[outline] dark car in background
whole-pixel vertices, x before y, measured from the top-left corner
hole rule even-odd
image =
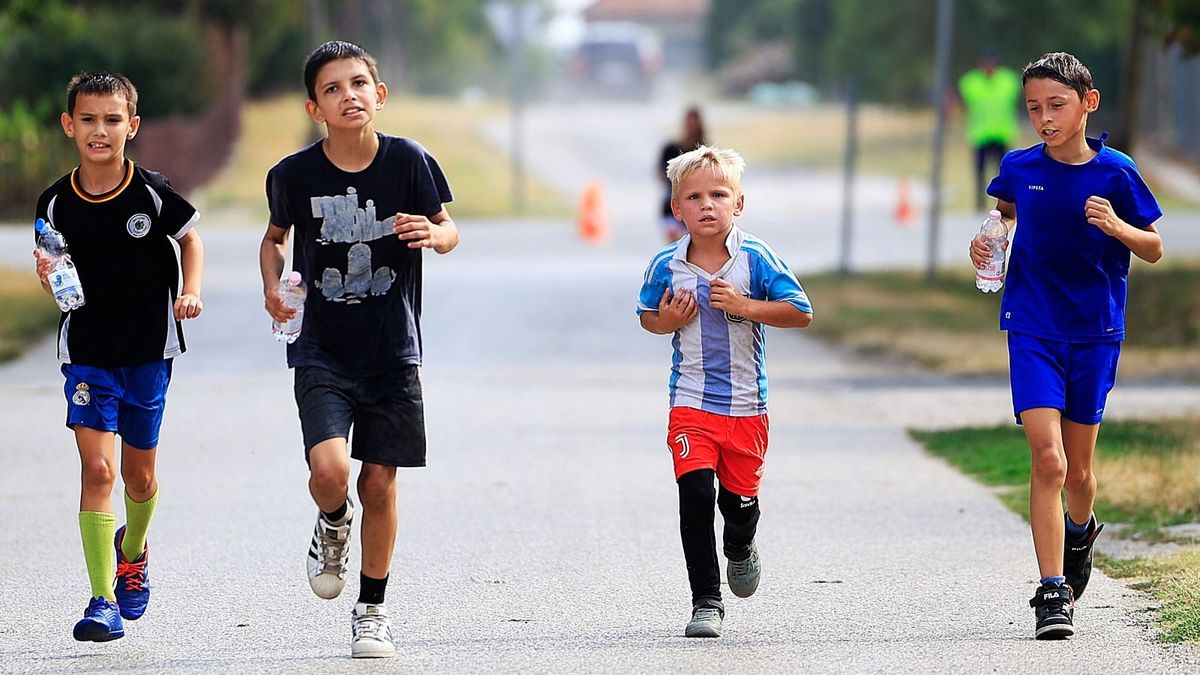
[[[661,51],[656,35],[647,27],[632,23],[618,22],[596,22],[588,25],[583,37],[571,56],[568,68],[568,74],[575,93],[588,98],[602,98],[606,97],[648,99],[653,95],[654,87],[662,65]]]

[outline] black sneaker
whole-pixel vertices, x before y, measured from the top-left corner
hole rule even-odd
[[[1073,590],[1075,599],[1081,598],[1089,581],[1092,569],[1093,551],[1094,543],[1105,525],[1097,523],[1094,514],[1088,524],[1089,533],[1079,540],[1072,539],[1068,533],[1064,540],[1064,549],[1063,566],[1066,582]]]
[[[1035,610],[1036,622],[1035,639],[1064,639],[1074,634],[1073,621],[1074,600],[1072,590],[1069,586],[1039,586],[1035,596],[1028,602]]]

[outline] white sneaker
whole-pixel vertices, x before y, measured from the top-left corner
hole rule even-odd
[[[385,658],[395,656],[395,646],[386,607],[382,604],[357,603],[352,612],[352,658]]]
[[[344,588],[350,549],[349,545],[354,511],[353,502],[347,496],[347,513],[340,524],[330,523],[319,511],[307,558],[307,572],[311,588],[317,596],[326,599],[336,598]]]

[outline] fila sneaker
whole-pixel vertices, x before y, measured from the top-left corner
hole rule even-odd
[[[1036,617],[1035,638],[1040,640],[1057,639],[1064,639],[1074,634],[1073,619],[1074,600],[1072,588],[1065,586],[1039,586],[1035,595],[1028,603],[1034,608]]]
[[[1088,524],[1088,534],[1078,540],[1072,539],[1068,533],[1064,540],[1064,549],[1063,568],[1067,583],[1072,589],[1076,600],[1082,597],[1089,581],[1092,568],[1094,543],[1104,527],[1104,524],[1098,524],[1093,514]]]
[[[314,529],[307,558],[307,572],[311,588],[316,595],[324,599],[334,599],[343,591],[350,550],[349,544],[355,505],[347,495],[347,511],[339,524],[330,523],[320,511]]]

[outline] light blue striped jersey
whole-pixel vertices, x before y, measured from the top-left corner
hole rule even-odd
[[[735,225],[725,240],[731,259],[714,275],[686,261],[690,234],[661,249],[648,266],[640,292],[637,312],[656,311],[666,288],[671,288],[673,294],[686,289],[695,295],[700,310],[697,317],[673,333],[673,357],[669,386],[671,407],[689,407],[729,416],[750,416],[766,413],[768,392],[763,324],[709,307],[710,281],[716,278],[724,279],[746,296],[759,300],[787,302],[803,312],[812,313],[812,308],[806,293],[788,267],[763,240],[741,231]]]

